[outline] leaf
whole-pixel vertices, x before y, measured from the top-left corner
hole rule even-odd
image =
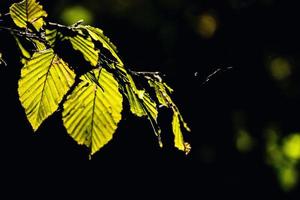
[[[49,45],[53,48],[55,45],[55,43],[58,37],[62,35],[57,31],[59,30],[55,29],[46,29],[45,32],[45,38]]]
[[[147,114],[144,107],[143,108],[143,103],[145,91],[137,89],[137,88],[134,81],[130,75],[128,73],[127,75],[128,79],[128,83],[125,83],[125,94],[129,102],[130,106],[130,111],[134,114],[139,117],[146,116]],[[155,102],[152,103],[154,104],[156,108],[156,106]],[[156,119],[156,116],[153,117]]]
[[[112,55],[117,61],[120,66],[122,66],[124,65],[122,61],[117,54],[117,49],[115,45],[109,40],[109,38],[104,35],[102,30],[101,29],[90,26],[79,26],[82,28],[87,30],[89,34],[95,41],[99,41],[103,46],[105,48],[110,51],[110,52]]]
[[[130,111],[138,117],[147,116],[150,122],[155,134],[158,138],[158,141],[161,148],[163,145],[161,139],[161,130],[157,122],[157,118],[158,114],[156,103],[152,100],[149,94],[143,90],[138,90],[132,78],[129,74],[127,74],[128,80],[129,82],[125,85],[125,89],[124,92],[129,102],[130,107]]]
[[[33,40],[32,42],[33,42],[35,47],[37,51],[43,51],[47,49],[45,44],[37,40]]]
[[[119,91],[118,86],[119,88],[118,82],[114,79],[113,75],[105,70],[94,69],[93,72],[97,75],[98,81],[101,84],[102,88],[101,88],[87,77],[84,74],[80,79],[82,80],[67,99],[64,104],[63,119],[64,125],[72,138],[80,144],[83,144],[90,149],[91,156],[111,140],[119,122],[121,120],[122,102],[122,96]]]
[[[20,41],[18,37],[14,36],[14,37],[19,48],[22,55],[21,59],[21,63],[24,64],[26,64],[28,60],[28,59],[32,58],[31,57],[30,53],[26,50]]]
[[[152,128],[153,129],[156,136],[157,136],[158,142],[160,147],[163,147],[163,144],[161,138],[161,130],[157,122],[158,111],[157,110],[156,103],[151,99],[149,94],[147,93],[145,93],[144,97],[142,102],[143,108],[151,124]]]
[[[31,124],[35,132],[43,121],[51,115],[57,110],[59,104],[62,100],[64,96],[74,82],[75,74],[71,71],[66,63],[54,53],[52,49],[48,49],[43,51],[34,53],[32,57],[22,69],[21,72],[21,78],[19,81],[18,88],[19,98],[25,110],[27,118]]]
[[[184,151],[184,141],[180,126],[180,122],[179,120],[178,113],[175,112],[173,115],[172,125],[172,129],[174,134],[174,143],[175,147],[176,147],[180,150]]]
[[[172,102],[172,101],[169,96],[168,94],[167,96],[166,88],[165,90],[164,84],[161,83],[161,82],[149,80],[148,82],[149,82],[150,87],[154,88],[158,101],[161,105],[169,108],[170,107],[169,103]]]
[[[161,105],[172,109],[173,113],[172,128],[174,136],[174,145],[180,150],[185,151],[186,154],[188,154],[191,148],[189,144],[188,143],[184,141],[184,138],[181,129],[181,123],[185,129],[190,132],[191,131],[187,124],[184,120],[178,108],[172,100],[168,93],[169,91],[169,93],[173,92],[173,89],[167,85],[167,84],[160,81],[155,81],[157,80],[149,78],[148,82],[150,86],[150,87],[154,88],[158,101]]]
[[[82,31],[74,27],[70,26],[65,26],[58,24],[54,23],[50,23],[50,27],[54,29],[50,29],[50,28],[45,30],[45,36],[46,40],[51,47],[54,47],[58,39],[59,39],[59,41],[69,40],[74,50],[80,51],[82,54],[85,60],[89,62],[93,67],[97,66],[99,60],[99,56],[100,50],[96,49],[91,37],[88,35],[84,35]]]
[[[172,123],[172,128],[174,135],[174,146],[178,148],[180,150],[185,152],[185,154],[188,154],[190,152],[191,148],[190,144],[184,141],[184,140],[180,125],[180,118],[181,118],[179,113],[175,112],[174,111]]]
[[[65,38],[69,40],[71,43],[74,49],[80,51],[84,57],[86,61],[91,62],[89,63],[93,66],[96,66],[98,62],[99,58],[99,53],[100,51],[95,49],[95,46],[90,37],[86,37],[86,38],[80,35],[77,35],[73,37],[71,36],[65,36]]]
[[[10,15],[14,22],[18,27],[25,28],[31,28],[27,26],[30,24],[37,30],[41,30],[39,29],[43,26],[44,20],[43,22],[43,17],[47,17],[47,13],[44,11],[42,6],[34,0],[23,0],[22,2],[18,3],[14,3],[10,8]]]
[[[130,111],[137,116],[140,117],[147,115],[144,110],[140,100],[139,99],[134,90],[129,84],[126,84],[125,86],[126,92],[126,96],[129,102],[130,107]]]

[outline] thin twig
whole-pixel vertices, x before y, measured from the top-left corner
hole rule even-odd
[[[4,59],[3,60],[0,56],[0,66],[3,62],[4,66],[7,66],[7,64]],[[0,53],[0,55],[1,55],[1,54]]]
[[[216,76],[217,74],[226,72],[233,69],[234,68],[230,66],[230,67],[223,68],[219,68],[215,70],[210,74],[206,77],[206,79],[202,82],[201,86],[204,85],[211,80],[211,78]],[[196,73],[193,75],[198,76],[198,72],[194,72]]]
[[[19,36],[25,36],[26,38],[38,40],[39,41],[45,43],[46,41],[42,38],[38,36],[33,33],[25,32],[15,29],[7,27],[0,26],[0,30],[4,30],[8,31],[13,34],[15,34]]]
[[[76,28],[85,21],[81,20],[83,19],[80,20],[69,26],[64,25],[52,22],[48,22],[49,25],[56,27],[70,29]]]
[[[136,71],[130,70],[128,71],[134,75],[139,76],[141,76],[149,80],[149,79],[151,80],[155,79],[159,82],[160,82],[164,81],[162,80],[162,76],[166,76],[160,72],[154,72],[142,71],[138,72]]]

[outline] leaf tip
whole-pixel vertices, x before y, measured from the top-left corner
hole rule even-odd
[[[191,146],[188,142],[184,142],[184,149],[185,155],[188,155],[189,154],[191,150]]]
[[[31,125],[33,132],[36,133],[40,125],[38,124],[33,123],[29,121]]]
[[[159,142],[159,147],[162,148],[163,148],[163,144],[160,138],[158,142]]]

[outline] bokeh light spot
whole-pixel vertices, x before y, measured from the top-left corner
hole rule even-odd
[[[267,155],[266,159],[268,164],[272,166],[276,173],[279,184],[281,186],[282,190],[288,192],[296,188],[299,179],[298,168],[299,161],[300,155],[300,133],[293,133],[288,136],[284,137],[280,137],[278,131],[270,129],[266,131],[267,135],[267,140],[266,151]]]
[[[94,20],[94,18],[91,12],[87,9],[81,6],[69,6],[71,7],[66,7],[62,12],[60,17],[63,23],[69,25],[71,25],[75,23],[80,20],[84,20],[84,23],[87,24],[92,24]]]
[[[270,62],[269,69],[270,67],[270,72],[272,76],[275,80],[280,81],[287,79],[291,74],[291,66],[290,61],[283,57],[278,57],[273,59]]]
[[[279,177],[278,177],[282,188],[283,190],[288,191],[294,188],[298,181],[298,174],[295,168],[293,167],[286,167],[288,168],[283,168],[280,170],[279,171]]]
[[[198,17],[197,24],[197,31],[203,38],[208,39],[214,36],[215,33],[217,29],[218,25],[218,23],[216,18],[217,17],[212,14],[208,13],[204,13]]]
[[[300,159],[300,135],[299,133],[297,134],[293,134],[288,137],[284,140],[283,147],[283,151],[287,157],[288,156],[289,158],[296,159],[294,160]]]
[[[246,130],[241,129],[237,132],[236,139],[236,147],[240,152],[244,152],[245,153],[251,151],[253,147],[254,143],[254,142],[251,136]]]

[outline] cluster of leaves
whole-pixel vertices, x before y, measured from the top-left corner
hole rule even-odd
[[[188,153],[191,146],[183,139],[182,127],[190,131],[182,116],[170,96],[173,90],[163,81],[159,73],[134,72],[126,68],[119,56],[116,47],[103,33],[101,29],[86,25],[79,22],[70,26],[53,23],[46,20],[47,14],[36,0],[25,0],[11,5],[9,14],[16,27],[8,29],[15,38],[23,57],[21,61],[24,65],[21,71],[21,77],[18,83],[18,91],[20,101],[25,110],[28,119],[35,132],[45,120],[61,107],[62,111],[62,121],[68,133],[78,144],[82,144],[88,147],[91,156],[111,140],[122,117],[123,99],[128,101],[131,113],[139,117],[145,117],[149,120],[158,139],[159,145],[163,146],[161,139],[161,130],[157,122],[158,110],[159,105],[169,108],[173,111],[172,127],[174,135],[174,145],[179,149]],[[153,91],[151,97],[149,90]]]

